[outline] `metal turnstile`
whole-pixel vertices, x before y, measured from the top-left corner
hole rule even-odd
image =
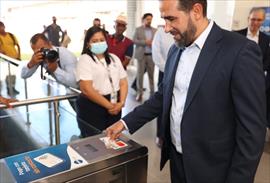
[[[51,182],[88,183],[147,183],[147,167],[148,151],[146,147],[142,146],[126,137],[121,137],[120,141],[125,143],[128,146],[117,149],[107,149],[104,144],[100,139],[106,135],[102,134],[69,143],[29,152],[10,157],[0,160],[0,182],[11,183],[18,182]]]

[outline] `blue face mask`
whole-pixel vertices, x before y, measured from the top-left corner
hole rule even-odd
[[[91,43],[90,51],[95,54],[102,54],[107,50],[108,46],[106,42],[104,40],[103,42]]]

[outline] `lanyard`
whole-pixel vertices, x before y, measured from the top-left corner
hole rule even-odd
[[[111,71],[108,64],[103,62],[104,61],[101,61],[102,65],[106,68],[108,75],[109,80],[111,85],[112,90],[112,94],[115,94],[116,92],[114,87],[113,82],[111,75]]]

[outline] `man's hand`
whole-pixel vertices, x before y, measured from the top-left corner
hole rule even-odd
[[[11,107],[10,103],[15,102],[19,101],[18,100],[10,98],[5,98],[0,96],[0,103],[5,104],[8,108],[12,108],[12,105]]]
[[[147,40],[145,41],[146,45],[151,47],[152,43],[152,40]]]
[[[125,57],[124,61],[122,61],[122,64],[125,70],[126,70],[127,67],[131,59],[132,58],[130,58],[126,56]]]
[[[43,56],[41,52],[40,51],[36,51],[32,56],[32,57],[30,61],[27,65],[29,69],[35,66],[35,65],[39,65],[43,60]]]
[[[107,137],[108,137],[112,140],[114,140],[118,138],[121,134],[121,132],[125,129],[124,124],[120,121],[119,121],[115,123],[106,129],[106,133]]]

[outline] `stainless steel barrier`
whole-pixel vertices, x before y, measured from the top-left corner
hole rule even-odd
[[[12,155],[43,147],[51,146],[65,142],[69,142],[72,136],[79,136],[79,131],[77,127],[76,113],[72,105],[75,105],[75,99],[80,92],[80,91],[60,84],[48,74],[46,74],[46,80],[41,80],[39,70],[27,79],[21,79],[18,65],[19,66],[24,66],[27,61],[20,61],[9,57],[0,53],[0,71],[0,95],[7,98],[15,98],[19,101],[11,103],[12,108],[8,110],[6,105],[0,104],[0,129],[0,158],[6,157]],[[12,89],[8,84],[12,81],[7,82],[12,72],[14,79],[14,85]],[[15,94],[11,92],[15,86],[19,92]],[[68,129],[67,124],[68,122],[72,130]],[[15,131],[20,133],[14,133]],[[62,134],[61,137],[60,130]]]
[[[42,103],[53,102],[54,106],[54,119],[55,125],[54,123],[55,131],[55,144],[60,144],[60,128],[59,119],[60,115],[58,107],[59,106],[58,102],[61,100],[76,98],[78,94],[66,94],[68,95],[59,96],[55,96],[43,98],[35,99],[22,100],[17,102],[10,103],[10,104],[14,109],[14,107],[25,106],[32,104],[37,104]],[[0,104],[0,110],[3,109],[7,108],[7,106],[2,104]],[[52,126],[50,126],[50,133],[52,130]],[[52,134],[51,133],[50,138],[52,138]],[[52,141],[51,144],[52,146]]]
[[[53,182],[86,183],[147,183],[147,165],[148,151],[146,147],[140,145],[124,136],[120,137],[121,143],[126,145],[118,149],[107,149],[100,138],[104,137],[104,133],[99,135],[94,136],[67,144],[63,144],[45,149],[38,150],[10,157],[0,160],[0,182],[11,183],[31,182],[36,183]]]

